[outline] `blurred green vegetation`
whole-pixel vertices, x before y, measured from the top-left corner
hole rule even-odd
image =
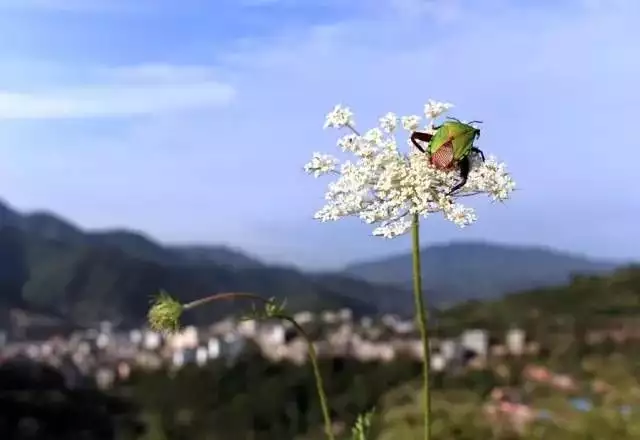
[[[558,391],[546,385],[526,381],[516,374],[522,361],[533,362],[534,358],[501,360],[516,378],[500,377],[494,364],[484,370],[473,370],[458,374],[434,375],[432,384],[433,432],[435,439],[577,439],[632,440],[640,433],[640,413],[624,418],[614,410],[622,405],[640,405],[640,386],[633,371],[638,359],[617,353],[607,356],[594,354],[584,358],[580,364],[565,365],[561,371],[580,377],[584,381],[577,391],[569,393]],[[304,440],[323,440],[320,414],[312,375],[307,365],[270,364],[255,353],[231,368],[219,363],[200,369],[194,367],[186,368],[172,375],[165,372],[139,373],[122,386],[144,411],[150,424],[145,440],[289,439]],[[359,414],[376,406],[370,440],[420,439],[423,429],[420,408],[419,365],[402,360],[385,364],[356,362],[345,358],[323,361],[322,369],[327,381],[332,416],[342,440],[347,440],[349,428]],[[545,409],[554,414],[555,422],[536,422],[521,436],[507,424],[495,424],[482,411],[494,388],[507,386],[524,390],[524,401],[535,410]],[[568,398],[582,396],[592,399],[596,409],[591,413],[580,413],[570,406]],[[611,384],[612,390],[604,395],[594,394],[587,385],[594,377]]]
[[[9,440],[137,440],[144,431],[144,424],[139,415],[138,408],[129,399],[114,395],[105,394],[92,387],[77,388],[68,386],[64,375],[53,368],[24,361],[0,363],[0,439]]]
[[[154,417],[154,431],[161,432],[166,438],[179,440],[220,439],[291,439],[320,430],[322,419],[313,376],[308,365],[298,365],[286,363],[271,364],[256,352],[248,352],[232,366],[228,366],[222,361],[212,363],[204,368],[186,367],[174,373],[163,371],[136,374],[123,386],[141,407]],[[407,360],[390,363],[363,363],[347,358],[321,359],[320,365],[331,407],[332,416],[347,432],[359,414],[368,410],[388,391],[419,376],[420,366],[418,362]]]
[[[438,332],[445,334],[456,335],[465,328],[475,327],[486,329],[496,334],[500,334],[514,325],[520,326],[533,335],[540,336],[541,331],[552,333],[577,328],[592,329],[625,323],[634,324],[640,316],[640,266],[630,266],[618,270],[608,276],[574,276],[568,285],[531,290],[508,295],[500,299],[488,301],[467,301],[437,312]]]
[[[438,333],[455,335],[471,327],[487,328],[498,341],[504,337],[504,331],[515,325],[525,328],[530,338],[541,344],[541,351],[520,357],[504,357],[491,360],[484,369],[433,374],[432,429],[436,439],[635,439],[640,435],[640,414],[621,415],[618,408],[623,405],[640,406],[640,385],[637,380],[640,369],[640,340],[630,337],[640,320],[640,268],[628,267],[606,277],[575,277],[568,286],[543,289],[511,295],[503,299],[489,302],[470,302],[438,312]],[[167,380],[164,372],[136,375],[127,386],[137,402],[153,416],[157,438],[176,439],[322,439],[321,420],[311,372],[308,366],[268,363],[254,352],[231,369],[218,362],[204,369],[186,368]],[[372,440],[420,439],[423,428],[419,400],[419,364],[401,359],[390,363],[361,363],[347,359],[324,360],[322,366],[336,429],[348,439],[349,428],[359,414],[375,406],[377,410],[373,420]],[[484,411],[495,387],[509,387],[519,390],[531,411],[548,410],[553,418],[533,422],[518,431],[516,426],[490,419]],[[520,375],[529,364],[544,365],[558,373],[571,375],[577,383],[577,389],[568,392],[528,381]],[[580,413],[569,404],[573,397],[590,398],[595,408],[590,412]],[[590,387],[596,379],[609,385],[606,394],[595,393]],[[626,338],[616,340],[607,332],[623,329],[629,332]],[[606,332],[597,342],[589,341],[589,333]]]

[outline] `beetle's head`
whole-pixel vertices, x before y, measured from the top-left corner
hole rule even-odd
[[[449,123],[454,125],[460,133],[464,133],[465,136],[470,136],[474,140],[479,138],[481,130],[473,124],[479,124],[483,121],[478,121],[464,122],[452,117],[447,117]]]
[[[480,137],[481,131],[481,130],[473,125],[474,124],[479,124],[483,122],[481,121],[472,121],[467,124],[472,127],[474,131],[474,139],[478,139]]]

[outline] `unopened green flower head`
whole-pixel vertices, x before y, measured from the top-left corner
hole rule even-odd
[[[265,306],[265,315],[268,317],[272,317],[283,314],[285,311],[286,299],[279,303],[276,299],[272,297]]]
[[[148,314],[148,320],[150,327],[154,330],[164,332],[176,332],[180,327],[180,318],[185,307],[179,302],[173,298],[165,291],[161,291],[159,295],[154,300]]]

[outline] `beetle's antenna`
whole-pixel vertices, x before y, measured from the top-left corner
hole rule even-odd
[[[456,118],[452,117],[447,117],[447,119],[455,121],[459,123],[463,124],[463,122]],[[482,121],[475,120],[464,124],[469,125],[475,123],[482,123]]]

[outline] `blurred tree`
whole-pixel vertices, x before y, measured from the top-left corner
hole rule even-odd
[[[71,389],[66,386],[63,376],[53,368],[27,361],[16,361],[0,365],[0,438],[4,440],[130,440],[137,439],[143,431],[143,426],[137,419],[137,412],[134,406],[122,399],[107,395],[95,389]]]

